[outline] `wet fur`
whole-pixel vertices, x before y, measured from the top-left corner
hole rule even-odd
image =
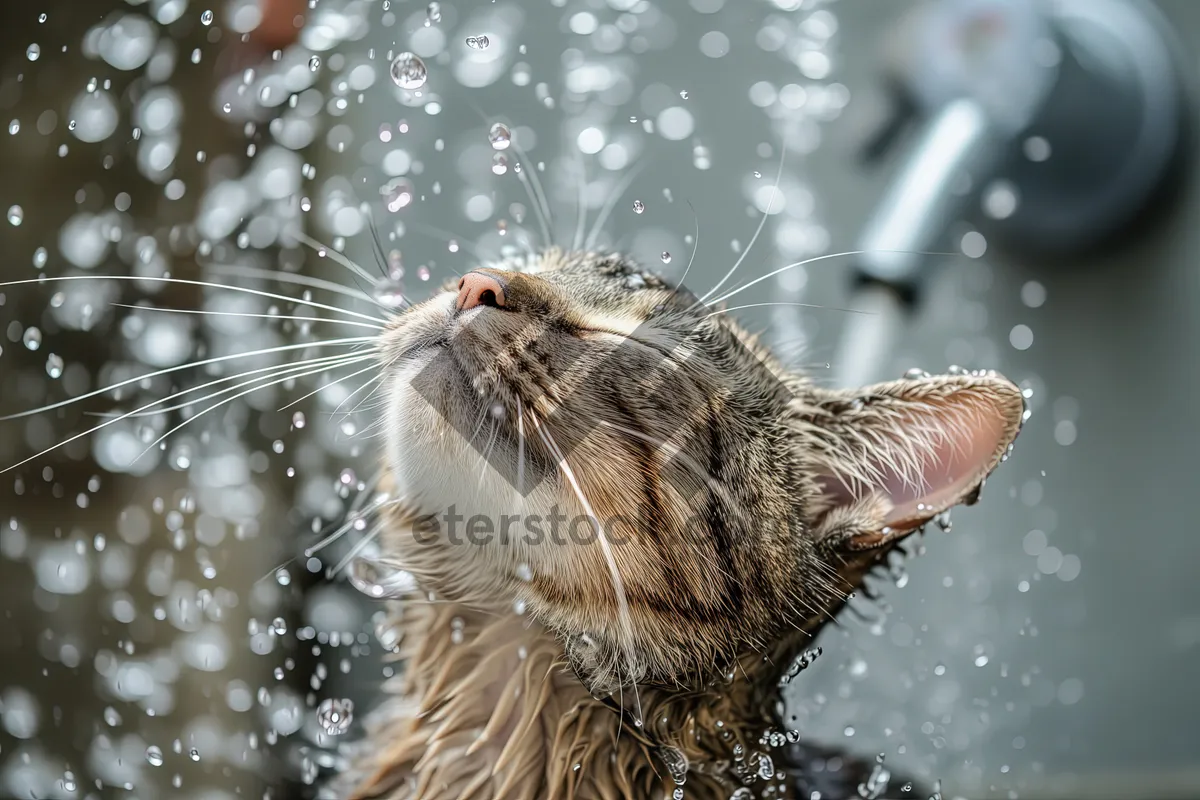
[[[787,371],[737,323],[616,255],[551,251],[487,268],[505,281],[505,307],[456,312],[453,287],[395,319],[379,341],[387,388],[385,473],[389,502],[381,543],[385,560],[412,573],[421,592],[390,609],[402,669],[332,792],[338,796],[403,800],[669,797],[686,762],[685,797],[724,799],[745,783],[755,796],[793,797],[800,763],[768,779],[754,777],[783,734],[780,676],[892,546],[937,514],[967,498],[1007,452],[1022,422],[1023,400],[1015,386],[992,373],[912,378],[849,392],[825,390]],[[605,549],[598,533],[585,543],[453,545],[438,517],[452,504],[464,516],[563,513],[633,519],[622,545]],[[518,456],[533,491],[516,492],[511,473]],[[614,560],[628,606],[620,604],[608,556]],[[937,500],[902,506],[900,497]],[[563,464],[558,441],[573,445]]]

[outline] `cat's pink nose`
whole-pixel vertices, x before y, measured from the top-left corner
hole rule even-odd
[[[497,307],[501,308],[505,306],[504,284],[497,277],[478,271],[472,271],[463,276],[460,280],[458,286],[459,291],[456,303],[457,310],[464,311],[480,306]]]

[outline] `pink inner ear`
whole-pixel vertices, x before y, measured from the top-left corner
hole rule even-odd
[[[1001,410],[981,403],[965,407],[950,401],[936,408],[928,406],[913,408],[908,419],[897,427],[899,431],[912,430],[912,435],[864,454],[864,462],[853,466],[857,474],[876,476],[868,486],[838,475],[823,477],[820,482],[823,490],[835,507],[847,504],[866,494],[882,491],[894,505],[883,524],[898,529],[915,527],[962,501],[984,478],[1007,433]],[[915,475],[898,465],[915,463],[907,455],[922,466]],[[940,429],[942,435],[928,435],[931,428]],[[920,455],[904,451],[926,448]]]
[[[921,523],[961,502],[984,478],[1005,436],[1004,421],[997,412],[990,412],[975,413],[948,431],[948,436],[938,438],[924,462],[919,485],[905,481],[898,471],[882,466],[885,482],[883,488],[895,506],[885,521],[889,526],[898,527]]]

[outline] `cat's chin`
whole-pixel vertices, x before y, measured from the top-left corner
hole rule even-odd
[[[414,516],[437,518],[438,536],[451,548],[505,548],[509,553],[501,560],[522,563],[541,560],[522,534],[527,518],[546,518],[561,500],[558,482],[546,479],[529,492],[519,492],[512,481],[486,461],[482,454],[414,388],[413,378],[427,368],[429,361],[417,359],[397,370],[392,378],[385,418],[386,466],[392,488],[390,494]]]

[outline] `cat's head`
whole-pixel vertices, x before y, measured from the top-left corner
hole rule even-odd
[[[552,251],[473,272],[394,320],[381,341],[387,384],[385,465],[396,500],[419,524],[384,534],[385,556],[414,573],[427,591],[533,616],[560,635],[577,672],[598,691],[632,681],[674,684],[708,680],[748,651],[764,650],[829,615],[879,555],[933,517],[968,498],[1007,452],[1022,422],[1024,403],[1018,387],[993,373],[911,377],[854,391],[829,391],[785,370],[732,319],[618,256]]]

